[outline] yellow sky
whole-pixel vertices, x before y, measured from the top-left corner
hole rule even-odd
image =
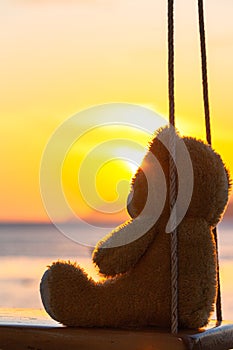
[[[0,5],[0,41],[1,53],[0,76],[0,137],[1,149],[0,202],[1,208],[0,221],[42,221],[48,219],[40,197],[39,174],[41,157],[49,138],[58,126],[69,117],[82,110],[98,104],[113,102],[126,102],[149,107],[166,116],[167,112],[166,14],[166,0],[117,0],[67,0],[1,0]],[[233,173],[233,123],[232,119],[233,101],[233,24],[232,20],[233,4],[232,0],[206,0],[206,17],[213,145],[223,158]],[[204,124],[202,100],[196,0],[176,0],[176,108],[177,126],[181,133],[204,138]],[[111,200],[116,195],[114,185],[117,177],[99,186],[99,192],[107,200]],[[132,172],[125,166],[119,165],[118,175],[129,179]],[[75,200],[72,190],[72,174],[67,188],[64,184],[65,192]],[[88,149],[95,139],[93,135],[82,144]],[[145,135],[137,140],[143,145],[147,141]],[[113,195],[108,194],[113,186]]]

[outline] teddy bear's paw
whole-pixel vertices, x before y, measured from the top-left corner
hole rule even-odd
[[[99,270],[100,273],[106,276],[112,276],[112,277],[120,273],[126,272],[127,270],[127,265],[123,270],[119,260],[119,256],[116,252],[117,248],[99,248],[95,250],[94,250],[93,254],[92,259],[95,265],[98,266]]]
[[[88,278],[85,272],[80,267],[75,264],[67,263],[58,261],[51,266],[44,274],[41,281],[40,288],[41,298],[46,311],[52,318],[61,323],[72,326],[77,325],[81,322],[82,318],[85,318],[83,313],[85,308],[88,293],[90,296],[95,286],[94,281]]]
[[[141,258],[148,248],[156,235],[156,229],[152,226],[147,232],[147,220],[144,218],[137,218],[137,219],[128,221],[119,226],[102,240],[98,242],[92,256],[94,264],[98,266],[101,274],[108,276],[116,276],[114,275],[125,273],[132,269]]]
[[[49,268],[44,274],[42,277],[40,285],[40,291],[42,302],[47,313],[54,319],[56,319],[55,313],[53,311],[51,307],[51,295],[50,291],[49,282],[51,275],[51,271]]]

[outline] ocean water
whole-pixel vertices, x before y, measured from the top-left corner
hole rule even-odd
[[[39,292],[39,284],[43,273],[50,264],[58,259],[76,261],[86,270],[89,275],[98,281],[98,275],[91,261],[91,248],[83,246],[69,239],[61,233],[52,225],[0,225],[0,307],[35,308],[42,308]],[[224,319],[233,321],[233,221],[225,221],[218,226],[219,240],[220,272],[222,293],[223,313]],[[87,236],[94,233],[88,231],[87,226],[79,228],[87,231],[81,232]]]

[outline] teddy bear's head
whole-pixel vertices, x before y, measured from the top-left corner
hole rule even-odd
[[[193,186],[191,196],[186,212],[185,217],[198,218],[204,218],[210,226],[215,226],[219,221],[227,202],[230,188],[230,184],[229,175],[223,163],[221,158],[210,146],[199,140],[189,137],[180,137],[176,135],[177,148],[176,157],[176,164],[179,168],[179,173],[184,176],[193,178]],[[169,203],[169,152],[167,148],[169,144],[169,128],[160,129],[150,144],[148,152],[144,158],[141,166],[137,171],[132,181],[131,191],[129,195],[127,209],[132,218],[143,214],[148,198],[148,193],[151,192],[151,185],[148,191],[148,182],[154,184],[154,198],[150,199],[149,211],[145,210],[150,216],[153,212],[153,208],[157,206],[163,199],[164,205],[160,217],[164,217],[168,220],[170,214]],[[186,166],[187,164],[184,160],[188,153],[192,171],[187,172]],[[178,191],[182,183],[176,173],[178,187]],[[185,156],[183,150],[185,146],[186,151]]]

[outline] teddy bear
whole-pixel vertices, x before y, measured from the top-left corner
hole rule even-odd
[[[169,126],[158,130],[148,147],[148,151],[132,180],[127,208],[131,218],[111,232],[97,244],[93,252],[92,259],[104,279],[96,282],[76,263],[60,261],[54,262],[43,275],[40,286],[41,298],[46,311],[54,319],[66,326],[93,327],[135,327],[154,326],[169,327],[171,323],[171,263],[170,254],[171,235],[165,232],[170,215],[169,191],[164,193],[164,183],[169,189],[169,149],[163,141],[169,139]],[[230,181],[228,172],[220,156],[206,143],[191,137],[182,137],[176,132],[176,145],[184,144],[188,152],[192,166],[193,186],[189,204],[177,227],[178,247],[178,311],[180,328],[196,329],[206,325],[214,308],[217,286],[216,247],[212,231],[221,218],[227,203],[230,189]],[[161,207],[160,202],[164,202],[159,216],[153,212],[154,208]],[[182,156],[177,151],[177,157],[182,174]],[[150,204],[146,205],[150,196]],[[157,159],[153,163],[153,156]]]

